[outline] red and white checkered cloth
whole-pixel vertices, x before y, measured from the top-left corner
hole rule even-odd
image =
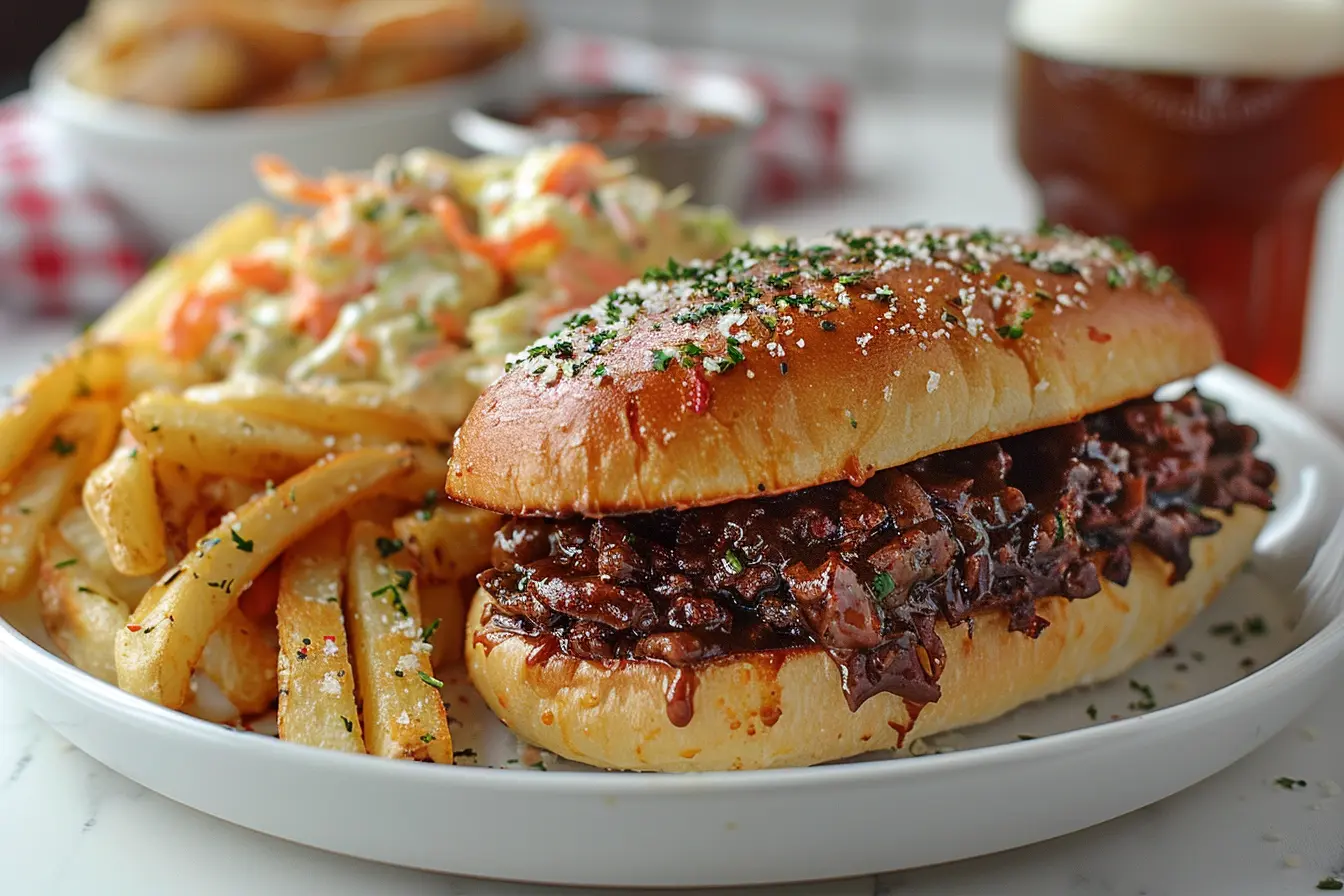
[[[70,152],[61,146],[22,97],[0,104],[0,319],[5,313],[90,319],[114,302],[143,273],[145,261],[119,223],[115,210],[101,197]],[[767,117],[753,144],[757,181],[750,194],[757,208],[794,199],[804,193],[833,186],[842,179],[842,136],[849,94],[843,84],[786,68],[768,69],[715,53],[668,51],[642,42],[560,32],[549,39],[542,55],[549,83],[618,84],[624,72],[674,84],[679,72],[711,71],[743,76],[759,89],[767,102]]]
[[[0,103],[0,309],[26,314],[91,318],[114,302],[144,272],[144,259],[127,239],[110,205],[100,196],[74,158],[58,144],[23,98]]]

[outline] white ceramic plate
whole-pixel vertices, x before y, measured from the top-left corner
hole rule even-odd
[[[1280,468],[1279,506],[1244,574],[1170,648],[1118,681],[1030,706],[996,722],[920,745],[929,755],[861,761],[807,769],[666,776],[587,771],[523,749],[487,715],[460,679],[447,686],[458,746],[476,751],[453,768],[322,752],[207,723],[143,702],[85,675],[47,651],[30,605],[0,607],[0,654],[9,685],[66,738],[111,768],[175,800],[231,822],[311,846],[400,865],[489,877],[572,884],[677,886],[776,882],[864,874],[952,860],[1017,847],[1095,824],[1161,799],[1229,765],[1273,735],[1317,698],[1338,669],[1344,642],[1344,526],[1344,447],[1300,411],[1249,377],[1223,368],[1201,378],[1200,387],[1262,430],[1264,453]],[[1243,634],[1247,617],[1264,620],[1265,634]],[[1144,688],[1150,688],[1158,708],[1144,713]]]

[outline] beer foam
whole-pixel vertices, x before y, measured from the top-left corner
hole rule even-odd
[[[1261,77],[1302,77],[1344,70],[1344,0],[1017,0],[1010,17],[1011,32],[1018,45],[1037,54],[1082,64],[1175,74]]]

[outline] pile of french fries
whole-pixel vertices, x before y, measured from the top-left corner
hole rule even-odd
[[[214,682],[242,719],[276,707],[279,735],[284,740],[348,752],[450,763],[454,749],[435,668],[460,660],[464,612],[477,572],[486,567],[497,516],[440,500],[449,434],[442,425],[367,387],[302,388],[271,381],[203,382],[198,370],[165,356],[145,333],[165,299],[218,258],[241,252],[263,207],[237,211],[149,276],[130,297],[82,340],[14,390],[13,401],[0,415],[0,600],[38,593],[43,621],[55,644],[80,669],[166,707],[196,713],[199,678]]]

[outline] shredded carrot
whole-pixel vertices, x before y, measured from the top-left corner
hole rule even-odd
[[[306,178],[281,157],[270,154],[261,154],[254,159],[254,170],[259,180],[276,195],[297,203],[320,205],[325,204],[333,198],[333,191],[328,183]]]
[[[194,360],[203,354],[220,328],[221,316],[226,305],[241,297],[237,290],[222,290],[204,293],[192,288],[182,295],[176,303],[170,306],[162,326],[162,341],[164,350],[172,357],[183,360]]]
[[[499,268],[501,259],[495,245],[475,234],[467,227],[459,207],[447,196],[435,196],[431,202],[431,211],[448,240],[462,250],[480,256]]]
[[[290,303],[289,320],[292,326],[319,340],[325,338],[337,321],[341,309],[346,302],[340,297],[326,294],[310,279],[302,276],[295,276],[295,294]]]
[[[367,368],[372,364],[375,346],[371,340],[357,333],[351,333],[346,339],[343,347],[346,354],[352,362],[361,367]]]
[[[235,279],[244,285],[258,288],[273,294],[282,292],[288,287],[290,280],[288,272],[273,260],[254,257],[233,258],[229,263],[231,271]]]
[[[542,222],[519,233],[500,245],[499,250],[505,266],[510,269],[516,266],[527,253],[549,245],[559,248],[565,244],[565,234],[558,226],[551,222]]]
[[[425,369],[435,365],[456,355],[461,351],[461,347],[454,343],[446,343],[420,352],[412,356],[411,363],[419,369]]]
[[[608,163],[605,154],[596,146],[586,143],[573,143],[562,150],[540,184],[540,191],[544,193],[555,193],[566,196],[570,196],[590,190],[594,182],[592,168]]]
[[[433,322],[444,339],[450,342],[464,342],[466,337],[466,330],[460,317],[450,311],[442,310],[433,314]]]

